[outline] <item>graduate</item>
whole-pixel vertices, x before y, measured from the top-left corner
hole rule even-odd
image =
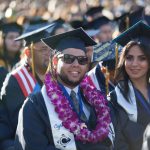
[[[150,32],[150,27],[141,21],[140,21],[117,37],[113,41],[119,44],[124,47],[122,50],[116,70],[115,79],[117,85],[114,90],[110,93],[110,99],[113,104],[117,109],[121,109],[125,112],[129,119],[129,121],[124,127],[122,131],[129,145],[129,150],[141,150],[143,139],[143,134],[146,127],[150,122],[150,84],[149,80],[150,76],[150,36],[149,38]],[[116,149],[119,150],[121,146],[119,140],[116,145]],[[125,117],[120,115],[121,119]]]
[[[12,67],[20,60],[20,53],[22,46],[22,42],[20,41],[14,41],[14,39],[21,35],[23,30],[23,27],[15,22],[11,22],[9,23],[5,23],[0,26],[0,30],[2,31],[2,43],[1,47],[2,45],[0,52],[0,65],[4,67],[9,71],[11,71]]]
[[[94,6],[87,9],[89,10],[86,11],[84,16],[87,22],[90,22],[97,18],[102,16],[102,14],[103,16],[102,11],[104,8],[103,6]]]
[[[113,28],[112,24],[110,19],[105,16],[100,16],[102,17],[99,17],[88,23],[84,25],[84,29],[86,30],[90,30],[92,29],[96,31],[99,30],[99,32],[94,36],[93,37],[94,40],[98,43],[108,42],[108,41],[112,40]]]
[[[93,47],[92,63],[94,63],[96,64],[88,73],[97,89],[102,91],[106,94],[107,94],[114,89],[115,85],[114,80],[114,76],[115,68],[117,63],[116,58],[116,44],[110,41],[102,44],[98,44]],[[121,47],[120,46],[117,50],[119,55],[121,51]]]
[[[42,85],[43,85],[44,75],[46,71],[48,66],[50,53],[50,49],[44,44],[42,43],[40,39],[46,37],[50,35],[46,30],[47,29],[53,26],[54,25],[47,25],[47,26],[37,29],[37,27],[34,31],[28,32],[22,35],[15,40],[20,40],[24,39],[25,43],[25,55],[22,59],[21,63],[20,64],[16,69],[9,73],[5,79],[1,92],[0,111],[0,149],[3,150],[7,150],[11,148],[13,149],[15,136],[16,129],[18,121],[18,114],[21,107],[23,103],[27,96],[33,92],[36,92],[40,90]]]
[[[111,124],[111,118],[106,98],[107,97],[97,90],[91,82],[89,77],[86,74],[88,66],[88,58],[86,55],[86,47],[91,46],[96,44],[84,31],[81,27],[77,29],[43,39],[44,43],[54,50],[53,58],[50,61],[49,67],[45,76],[45,81],[43,86],[40,92],[32,95],[28,97],[21,110],[19,114],[19,120],[17,128],[15,146],[15,150],[86,150],[111,150],[113,147],[113,127]]]

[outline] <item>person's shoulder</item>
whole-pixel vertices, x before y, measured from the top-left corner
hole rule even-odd
[[[117,97],[115,89],[111,91],[107,97],[110,103],[111,107],[113,107],[113,109],[117,110],[117,113],[118,111],[121,115],[122,113],[126,115],[126,113],[124,109],[118,104]]]
[[[44,99],[42,95],[41,91],[35,93],[31,93],[26,99],[24,105],[29,105],[27,104],[32,105],[39,105],[37,106],[43,105],[44,101]]]
[[[149,123],[146,128],[145,133],[144,131],[144,136],[143,143],[142,150],[149,150],[150,148],[150,123]]]
[[[23,104],[21,109],[24,110],[22,111],[26,113],[24,114],[33,113],[34,113],[38,111],[39,112],[44,112],[45,110],[45,105],[43,97],[41,93],[41,91],[38,91],[40,92],[30,94],[26,99]]]
[[[7,88],[8,86],[8,88],[12,87],[13,89],[14,90],[16,89],[14,87],[18,86],[18,85],[17,81],[14,76],[13,77],[11,73],[8,73],[5,78],[3,84],[2,90]]]
[[[35,93],[31,93],[27,98],[27,100],[31,102],[32,103],[40,102],[42,100],[40,99],[44,99],[43,98],[41,91]]]
[[[107,98],[111,103],[116,104],[117,100],[116,93],[115,89],[113,90],[108,94]]]

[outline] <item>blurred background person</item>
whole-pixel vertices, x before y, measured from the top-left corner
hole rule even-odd
[[[9,72],[15,64],[20,60],[20,52],[22,48],[22,41],[15,41],[14,39],[18,37],[18,36],[22,34],[23,29],[21,25],[20,25],[15,22],[10,22],[12,23],[6,23],[2,25],[1,24],[2,38],[2,46],[0,52],[1,52],[0,54],[1,62],[3,62],[2,66],[6,67],[6,68]]]
[[[87,11],[86,11],[84,16],[87,22],[89,22],[93,21],[93,20],[98,18],[99,17],[103,16],[102,11],[104,8],[103,6],[94,6],[89,8],[88,7]]]
[[[1,92],[0,111],[0,149],[3,150],[10,150],[8,149],[14,150],[14,141],[18,120],[18,114],[21,107],[24,102],[24,101],[29,94],[39,92],[43,84],[45,73],[47,69],[51,52],[49,48],[43,43],[41,42],[41,38],[49,37],[50,33],[45,30],[53,26],[51,25],[47,25],[45,26],[40,28],[40,26],[36,26],[34,31],[32,25],[32,31],[29,29],[30,32],[25,33],[16,39],[14,40],[20,40],[24,39],[25,45],[24,56],[22,61],[20,65],[6,76]]]
[[[51,33],[51,35],[55,35],[63,33],[68,31],[72,29],[73,29],[69,23],[65,22],[66,21],[62,19],[58,19],[56,20],[55,20],[51,23],[55,23],[55,27],[53,29]]]
[[[90,29],[99,30],[99,33],[94,36],[94,40],[98,43],[100,43],[107,42],[112,40],[113,28],[112,23],[111,25],[111,20],[104,16],[102,16],[86,24],[84,28],[86,30]]]

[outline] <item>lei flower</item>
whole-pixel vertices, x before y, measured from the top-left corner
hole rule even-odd
[[[85,143],[90,142],[95,143],[103,140],[108,136],[110,120],[109,109],[107,105],[107,101],[105,97],[101,92],[96,89],[90,81],[90,78],[87,76],[85,76],[80,85],[80,86],[87,101],[95,110],[97,118],[97,122],[96,126],[94,130],[89,130],[84,123],[80,120],[79,119],[77,115],[73,110],[67,99],[67,98],[63,93],[59,85],[56,80],[53,79],[50,73],[47,73],[45,77],[45,83],[47,94],[50,99],[52,103],[55,107],[55,111],[57,112],[59,118],[62,122],[62,125],[72,133],[74,134],[76,140],[79,140]]]

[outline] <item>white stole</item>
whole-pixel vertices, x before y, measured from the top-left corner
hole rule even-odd
[[[62,125],[62,121],[58,118],[58,114],[55,111],[54,105],[51,102],[48,96],[47,97],[46,89],[45,85],[44,85],[41,90],[45,103],[48,113],[51,126],[53,137],[54,143],[56,147],[57,148],[63,150],[76,150],[75,139],[74,140],[74,135],[70,132],[64,127]],[[109,132],[108,136],[112,143],[112,144],[114,143],[115,135],[114,128],[112,123],[110,123],[109,128]],[[65,144],[61,142],[64,140],[69,141]]]
[[[51,102],[48,96],[47,97],[46,88],[44,85],[41,90],[45,103],[48,113],[51,127],[53,138],[54,143],[56,148],[63,150],[76,150],[76,146],[75,142],[74,135],[70,132],[64,127],[62,125],[62,121],[58,118],[58,114],[55,111],[54,105]]]
[[[124,109],[127,113],[129,117],[129,119],[135,122],[137,122],[137,108],[136,99],[133,87],[131,82],[129,80],[128,84],[129,88],[129,92],[128,97],[129,103],[122,94],[120,90],[117,86],[115,88],[117,99],[118,104],[122,107],[124,108]]]
[[[98,83],[98,80],[96,74],[96,70],[97,66],[94,67],[94,68],[90,70],[87,74],[91,79],[96,88],[101,91],[101,89]]]

